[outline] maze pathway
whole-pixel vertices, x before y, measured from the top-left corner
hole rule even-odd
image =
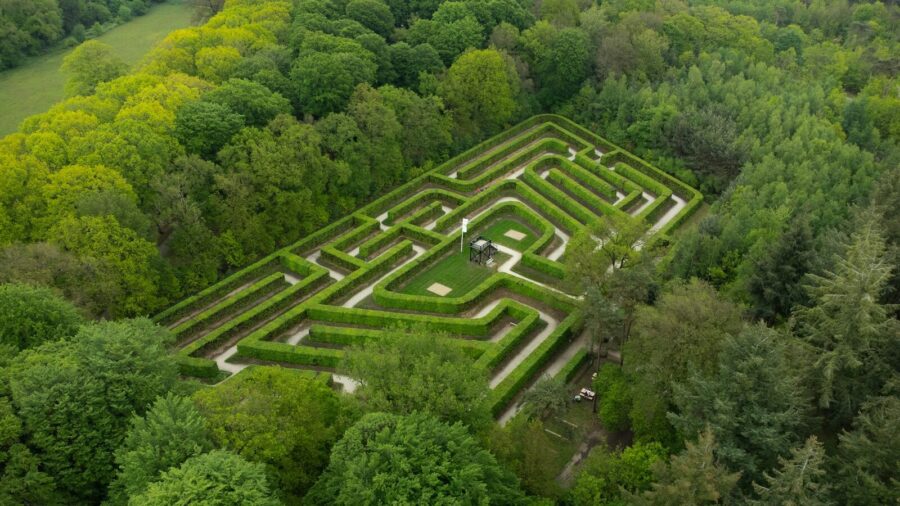
[[[157,315],[154,320],[173,329],[178,338],[177,357],[183,374],[213,380],[256,363],[273,363],[324,371],[347,391],[355,390],[357,381],[337,372],[346,346],[374,339],[391,339],[411,324],[441,334],[471,357],[490,379],[492,410],[502,424],[517,412],[516,398],[543,374],[569,377],[586,358],[585,339],[578,331],[582,317],[578,294],[566,293],[564,258],[569,237],[604,214],[616,214],[647,223],[650,232],[635,247],[666,237],[701,204],[701,193],[564,117],[540,114],[480,144],[331,225],[268,256]],[[460,254],[461,219],[469,219],[468,236],[487,235],[498,248],[498,261],[489,268],[467,264]],[[418,287],[446,287],[434,293]]]

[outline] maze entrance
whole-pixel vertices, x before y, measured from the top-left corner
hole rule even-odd
[[[343,347],[373,339],[387,339],[392,325],[414,325],[448,335],[489,377],[492,410],[502,424],[517,411],[513,400],[541,375],[566,377],[585,357],[586,338],[576,332],[582,317],[576,293],[566,293],[564,258],[568,241],[575,232],[605,214],[646,222],[649,231],[644,244],[666,236],[700,205],[703,197],[694,189],[565,118],[551,114],[534,117],[470,149],[346,217],[266,257],[157,315],[154,320],[171,328],[178,338],[177,357],[182,373],[215,382],[254,363],[288,364],[321,372],[350,392],[355,381],[333,372],[343,358]],[[489,257],[489,249],[460,251],[462,219],[469,219],[467,236],[487,238],[495,260],[489,268],[477,262]]]

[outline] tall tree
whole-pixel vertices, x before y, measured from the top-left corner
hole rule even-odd
[[[752,305],[752,310],[755,315],[772,323],[778,322],[789,316],[795,307],[807,303],[808,299],[802,283],[805,276],[812,270],[815,253],[811,227],[808,214],[804,213],[792,218],[787,230],[782,233],[754,264],[754,270],[749,279],[747,289]]]
[[[15,350],[27,349],[49,341],[67,338],[75,334],[83,318],[76,308],[66,300],[62,299],[49,289],[16,283],[0,285],[0,345],[8,346]]]
[[[631,503],[640,506],[666,505],[677,504],[687,506],[717,504],[727,504],[741,473],[730,473],[726,467],[719,462],[715,454],[717,448],[715,438],[710,431],[704,431],[695,442],[687,442],[685,451],[672,456],[668,464],[658,463],[654,469],[654,481],[651,489],[639,495],[630,495]]]
[[[658,443],[636,443],[620,451],[612,452],[603,445],[594,447],[580,471],[570,494],[573,504],[580,506],[603,504],[624,504],[623,492],[634,494],[647,490],[652,482],[654,465],[663,462],[667,455],[665,449]]]
[[[900,431],[900,400],[896,395],[871,399],[865,403],[853,423],[852,431],[843,431],[840,437],[836,461],[838,480],[836,489],[844,504],[875,505],[896,503],[900,498],[900,480],[897,475],[898,462],[900,453],[900,440],[897,436]]]
[[[742,328],[741,311],[739,307],[723,298],[709,284],[695,279],[688,282],[675,282],[662,293],[655,306],[642,306],[637,311],[633,334],[625,348],[625,371],[635,379],[633,390],[632,427],[639,437],[651,437],[667,439],[671,443],[670,426],[664,415],[669,411],[673,396],[672,386],[687,379],[694,372],[707,376],[716,369],[718,355],[725,336],[738,334]]]
[[[108,503],[113,504],[126,504],[129,497],[143,493],[147,486],[160,478],[160,473],[179,466],[186,460],[210,450],[212,445],[202,417],[190,399],[171,394],[158,398],[144,416],[134,416],[122,445],[116,450],[115,458],[118,469],[116,479],[111,483]]]
[[[488,389],[487,378],[482,370],[473,366],[471,359],[444,337],[422,328],[395,328],[396,335],[386,340],[370,340],[361,346],[352,348],[346,354],[344,366],[361,385],[357,395],[366,409],[372,411],[387,411],[400,414],[427,412],[447,422],[460,421],[476,429],[484,428],[491,421],[487,403]]]
[[[823,445],[814,436],[810,436],[803,446],[792,449],[790,459],[779,457],[779,466],[772,474],[764,473],[766,485],[753,484],[758,498],[748,503],[754,506],[827,506],[835,504],[831,496],[831,487],[824,464],[825,452]]]
[[[178,369],[165,346],[172,341],[171,333],[146,319],[128,321],[96,323],[82,327],[72,340],[48,343],[20,354],[10,366],[9,385],[12,400],[23,422],[29,443],[40,457],[43,469],[55,479],[70,501],[97,501],[103,498],[107,485],[114,477],[113,452],[124,440],[132,413],[142,413],[157,396],[165,393],[175,384]]]
[[[270,483],[289,502],[294,502],[305,493],[328,463],[329,450],[348,424],[348,412],[334,391],[323,382],[293,370],[276,367],[256,367],[215,388],[198,391],[194,397],[215,443],[235,452],[248,460],[265,464]]]
[[[215,506],[278,506],[282,504],[275,496],[267,480],[263,465],[249,462],[239,456],[224,450],[216,450],[188,459],[180,466],[163,473],[160,480],[151,484],[144,493],[131,497],[129,505],[164,506],[175,504],[191,504]]]
[[[674,426],[687,438],[691,438],[706,428],[714,434],[719,445],[718,456],[731,470],[741,471],[743,484],[749,489],[751,481],[762,481],[764,471],[774,466],[785,450],[797,444],[805,421],[804,407],[807,403],[800,385],[800,380],[788,360],[783,339],[777,332],[760,324],[746,329],[736,336],[726,336],[718,360],[718,369],[710,377],[693,373],[685,384],[676,386],[674,400],[679,412],[668,415]]]
[[[896,346],[900,325],[880,299],[894,267],[891,257],[887,253],[883,236],[874,216],[866,214],[849,238],[845,253],[836,259],[834,268],[823,275],[815,275],[809,289],[812,302],[810,306],[801,308],[796,312],[800,334],[812,346],[816,355],[814,366],[818,390],[818,405],[833,414],[830,422],[837,426],[848,423],[867,396],[875,394],[900,366],[900,354]]]
[[[472,140],[483,133],[495,132],[512,118],[516,110],[516,98],[518,94],[518,78],[499,52],[489,49],[471,51],[459,57],[450,68],[439,89],[441,96],[454,116],[458,131]]]
[[[92,94],[98,84],[109,81],[124,74],[128,67],[115,53],[111,46],[96,40],[88,40],[80,45],[63,59],[61,69],[63,73],[69,74],[65,87],[68,96]]]
[[[380,413],[373,413],[365,416],[347,431],[332,451],[329,466],[304,500],[310,504],[334,504],[338,505],[404,503],[413,504],[460,503],[489,503],[520,504],[526,501],[513,476],[499,465],[492,454],[481,447],[461,423],[450,425],[424,413],[402,416]]]

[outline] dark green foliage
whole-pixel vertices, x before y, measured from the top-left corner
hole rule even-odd
[[[897,437],[900,426],[900,400],[895,396],[873,398],[864,405],[853,422],[852,430],[843,432],[840,436],[836,462],[838,480],[837,485],[837,494],[842,503],[865,505],[889,504],[897,501],[900,496],[900,483],[897,476],[898,455],[900,455],[900,441]]]
[[[181,144],[185,146],[188,152],[198,154],[207,158],[212,158],[244,125],[245,121],[242,116],[231,110],[228,106],[213,102],[199,101],[186,104],[179,109],[177,115],[175,133]]]
[[[644,506],[665,506],[673,504],[688,505],[727,504],[739,478],[740,473],[730,473],[726,467],[719,462],[715,455],[717,448],[715,438],[708,430],[700,434],[696,442],[686,442],[686,449],[679,454],[672,456],[667,464],[660,462],[654,467],[652,488],[639,495],[627,493],[628,504]]]
[[[347,17],[359,22],[364,26],[384,37],[389,36],[393,29],[394,25],[394,17],[390,9],[386,4],[379,0],[350,0],[346,5],[346,11]]]
[[[207,506],[277,506],[282,504],[274,495],[268,482],[262,465],[249,462],[234,454],[223,450],[214,451],[191,458],[178,467],[163,473],[160,480],[151,484],[145,492],[130,499],[129,505],[165,506],[180,503]]]
[[[212,445],[202,417],[190,399],[169,394],[165,397],[158,398],[143,417],[134,416],[122,445],[116,451],[115,458],[118,469],[116,478],[110,485],[109,502],[113,504],[126,504],[129,497],[143,493],[149,485],[160,479],[160,473],[179,466],[186,460],[210,450]]]
[[[273,118],[280,114],[287,114],[291,112],[290,102],[279,94],[272,91],[263,85],[253,81],[244,79],[231,79],[203,96],[203,100],[227,106],[231,111],[243,116],[245,124],[249,126],[263,127]]]
[[[573,504],[580,506],[603,504],[625,504],[622,491],[630,493],[639,493],[649,488],[653,478],[653,465],[663,462],[667,455],[665,449],[658,443],[636,443],[621,451],[613,452],[601,445],[594,448],[583,465],[569,496]]]
[[[84,320],[76,308],[49,289],[16,283],[0,285],[0,345],[9,346],[16,350],[28,349],[47,342],[71,337]]]
[[[775,240],[754,265],[754,271],[749,280],[747,290],[752,302],[753,314],[770,322],[780,321],[790,315],[793,308],[809,301],[807,295],[801,284],[803,277],[812,270],[815,256],[814,245],[809,223],[808,215],[801,215],[792,220],[789,227]]]
[[[753,484],[759,499],[748,502],[755,506],[807,505],[812,506],[828,506],[836,503],[831,497],[831,482],[824,466],[825,451],[823,445],[812,435],[803,446],[792,449],[790,458],[779,458],[779,467],[771,474],[765,472],[765,485]]]
[[[479,503],[518,504],[526,501],[513,476],[500,467],[491,453],[480,447],[462,424],[449,425],[425,414],[402,416],[378,413],[365,416],[347,431],[332,451],[329,466],[305,499],[309,504],[333,504],[344,505],[400,503],[420,504],[451,503]]]
[[[868,396],[877,395],[896,373],[900,360],[896,346],[900,325],[880,299],[896,266],[888,253],[880,227],[873,214],[865,214],[843,247],[846,251],[835,259],[835,267],[821,275],[813,276],[809,290],[811,304],[796,311],[799,335],[811,345],[814,355],[813,371],[816,384],[818,405],[831,413],[829,423],[836,428],[848,423]]]
[[[348,412],[334,391],[321,381],[292,370],[273,367],[256,367],[213,389],[206,389],[196,393],[194,398],[205,419],[214,443],[233,451],[250,461],[265,464],[269,482],[284,499],[295,500],[306,492],[327,464],[329,451],[348,423]]]
[[[12,401],[22,421],[30,446],[41,461],[41,466],[56,482],[60,490],[71,500],[98,500],[104,496],[105,488],[114,476],[113,453],[124,440],[132,413],[141,413],[157,397],[170,389],[176,380],[175,363],[164,347],[171,339],[169,332],[144,319],[99,323],[82,327],[72,340],[47,344],[20,354],[9,368],[9,387]]]
[[[799,443],[808,402],[803,393],[798,376],[785,351],[784,337],[760,324],[746,329],[736,336],[726,336],[719,356],[717,370],[709,377],[693,373],[686,383],[676,386],[674,400],[679,412],[670,415],[673,424],[686,439],[690,439],[705,429],[714,433],[719,446],[716,456],[732,470],[741,472],[743,485],[748,489],[751,481],[763,481],[763,471],[775,466],[779,458],[785,456],[788,449]]]
[[[636,380],[632,391],[633,403],[631,415],[632,427],[639,439],[646,438],[672,444],[671,428],[664,417],[673,398],[673,385],[684,381],[693,374],[708,376],[717,369],[717,359],[725,336],[738,334],[742,327],[740,308],[722,297],[709,285],[695,279],[689,283],[677,283],[669,287],[660,297],[655,306],[640,307],[637,311],[633,334],[624,351],[625,371]]]

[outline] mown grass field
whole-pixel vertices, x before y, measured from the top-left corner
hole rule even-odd
[[[43,112],[64,98],[64,86],[66,78],[59,69],[63,59],[72,48],[58,50],[30,59],[20,66],[0,73],[0,137],[15,131],[25,117]],[[107,32],[96,39],[112,46],[123,60],[133,65],[140,61],[141,57],[170,32],[190,25],[193,9],[190,3],[185,0],[170,0],[165,3],[153,6],[146,14]]]
[[[452,289],[447,297],[458,297],[466,294],[493,273],[492,269],[469,261],[468,245],[463,252],[457,252],[441,260],[411,280],[401,291],[408,294],[417,295],[436,296],[427,289],[434,283],[440,283]],[[499,252],[494,256],[496,266],[509,257]]]
[[[478,234],[491,240],[495,243],[520,251],[524,251],[538,238],[535,234],[529,227],[514,219],[508,218],[501,218],[491,223],[488,227],[483,230],[478,232]],[[514,230],[526,235],[520,240],[516,240],[503,235],[510,230]]]

